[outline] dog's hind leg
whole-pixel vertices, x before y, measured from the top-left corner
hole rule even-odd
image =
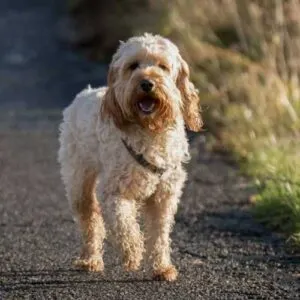
[[[83,241],[83,247],[81,257],[75,261],[75,264],[80,267],[89,271],[103,271],[104,267],[103,260],[103,244],[105,236],[105,228],[100,206],[97,200],[95,190],[96,186],[97,174],[93,171],[85,171],[82,183],[82,190],[79,198],[73,202],[75,212],[78,216],[78,220],[81,228]]]
[[[95,190],[96,186],[97,174],[94,170],[90,170],[79,168],[77,163],[76,170],[72,172],[67,172],[68,176],[64,176],[65,180],[67,195],[68,198],[77,221],[81,230],[83,245],[82,252],[80,258],[75,261],[75,265],[86,270],[95,272],[99,271],[103,271],[104,267],[103,260],[103,244],[105,236],[105,228],[100,206],[97,200]]]

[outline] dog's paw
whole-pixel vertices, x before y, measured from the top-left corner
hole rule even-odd
[[[143,250],[142,246],[135,248],[135,251],[128,251],[128,250],[123,252],[123,266],[126,271],[136,271],[140,268],[141,262],[143,258]]]
[[[125,260],[123,264],[125,270],[128,271],[137,271],[139,269],[140,265],[140,260]]]
[[[176,269],[173,265],[160,269],[156,270],[153,275],[153,279],[155,280],[162,281],[167,281],[169,282],[174,281],[176,280],[178,275],[178,271]]]
[[[79,268],[90,272],[103,272],[104,268],[104,265],[102,259],[97,258],[93,258],[83,259],[79,258],[74,261],[74,265]]]

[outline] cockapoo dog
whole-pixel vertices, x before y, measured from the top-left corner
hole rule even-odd
[[[64,110],[60,136],[59,161],[61,165],[61,173],[67,196],[82,233],[83,245],[81,256],[76,262],[77,266],[90,271],[103,271],[103,245],[106,234],[102,211],[95,192],[96,184],[99,175],[99,194],[101,199],[109,205],[108,224],[115,242],[120,248],[125,270],[138,270],[145,251],[151,263],[155,279],[170,281],[176,280],[178,273],[170,258],[170,233],[186,176],[182,163],[187,162],[189,158],[188,144],[185,129],[185,124],[190,130],[199,131],[202,125],[197,91],[189,79],[189,69],[187,64],[182,58],[177,47],[169,40],[157,35],[145,34],[121,43],[111,62],[108,74],[108,86],[95,89],[88,88],[79,93],[71,105]],[[143,218],[143,234],[138,221],[140,214]]]

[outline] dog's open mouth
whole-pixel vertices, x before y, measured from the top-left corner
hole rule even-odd
[[[150,114],[155,110],[157,102],[157,99],[150,97],[144,97],[138,101],[137,104],[139,109],[145,114]]]

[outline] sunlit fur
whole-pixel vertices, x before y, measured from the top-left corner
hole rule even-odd
[[[201,129],[202,123],[200,115],[200,105],[197,91],[189,79],[189,70],[187,65],[180,55],[177,47],[168,40],[158,36],[147,35],[140,37],[135,37],[130,39],[125,43],[121,44],[110,65],[108,80],[108,91],[104,99],[102,110],[102,117],[112,117],[116,126],[120,129],[124,130],[131,124],[139,124],[146,129],[155,132],[159,132],[172,126],[179,114],[183,114],[187,127],[192,130],[197,131]],[[136,104],[139,99],[144,96],[140,86],[141,79],[151,79],[155,84],[155,88],[151,96],[158,100],[158,106],[155,112],[150,115],[144,115],[137,108]],[[134,62],[139,62],[139,67],[134,70],[130,70],[130,65]]]
[[[195,131],[200,131],[203,125],[202,119],[199,112],[200,108],[200,100],[198,96],[198,92],[195,88],[193,84],[189,79],[189,69],[187,63],[181,59],[181,64],[179,72],[176,83],[181,92],[183,105],[183,115],[186,125],[190,130]]]
[[[161,37],[146,34],[129,39],[126,43],[122,43],[113,57],[108,74],[108,87],[94,89],[88,88],[77,95],[72,104],[64,110],[62,123],[60,127],[60,140],[59,161],[61,165],[61,173],[69,202],[82,233],[83,250],[75,265],[90,271],[100,271],[104,270],[103,255],[103,244],[107,231],[113,238],[117,247],[121,250],[123,264],[126,270],[137,270],[145,253],[153,269],[155,279],[174,281],[177,277],[177,271],[171,260],[170,234],[186,177],[185,171],[182,164],[189,160],[188,144],[184,124],[193,130],[198,131],[202,124],[199,112],[199,98],[193,85],[189,80],[188,66],[182,59],[176,46],[168,40]],[[150,79],[156,85],[150,95],[157,103],[152,114],[145,114],[138,108],[137,103],[142,97],[150,97],[139,87],[142,79]],[[162,177],[136,162],[123,144],[122,139],[137,153],[142,154],[145,160],[158,167],[166,169]],[[145,229],[143,233],[138,221],[141,216],[144,220]],[[98,194],[101,201],[97,201],[96,188],[99,177]],[[133,67],[135,62],[139,63],[137,68]],[[106,221],[104,225],[103,213]]]

